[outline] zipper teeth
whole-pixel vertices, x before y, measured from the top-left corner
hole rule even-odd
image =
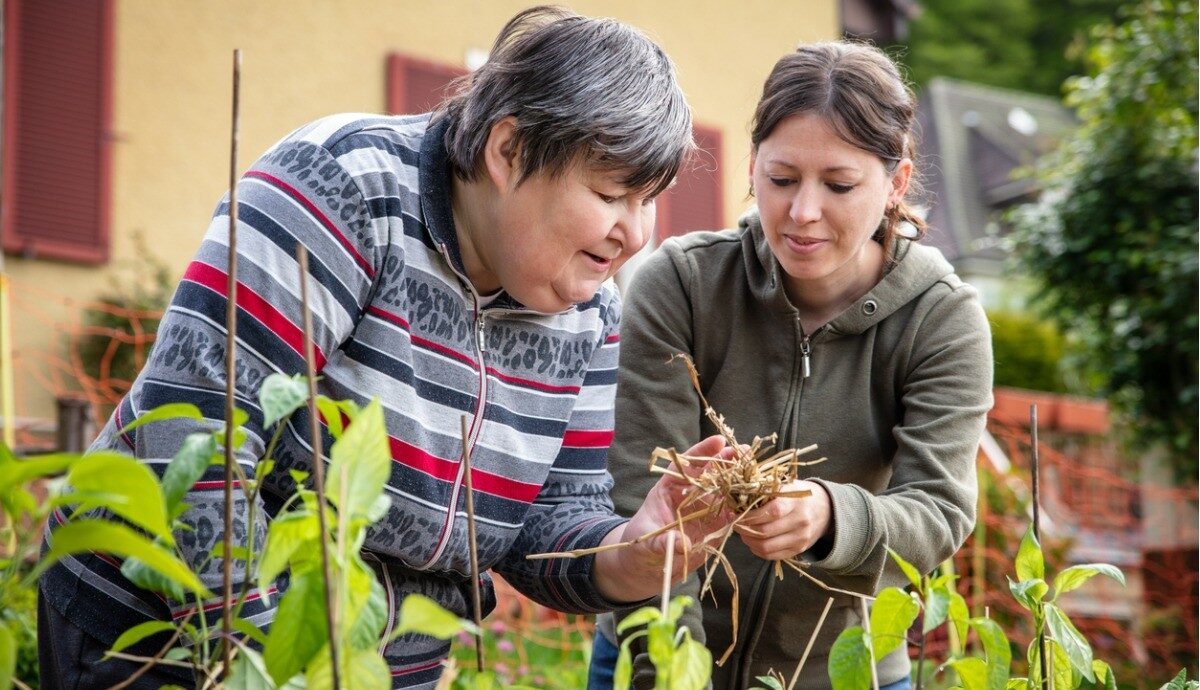
[[[456,517],[458,500],[465,472],[465,463],[460,462],[448,503],[446,520],[443,525],[442,536],[430,557],[418,570],[427,569],[441,557],[453,533],[453,526]],[[468,446],[473,448],[482,428],[482,414],[486,402],[487,384],[486,367],[480,341],[477,336],[475,344],[477,349],[480,383],[480,393],[474,416],[471,422],[463,451],[467,452]],[[472,297],[474,305],[473,313],[476,319],[476,328],[478,330],[481,316],[480,298],[469,281],[455,269],[449,258],[445,244],[441,242],[438,246],[450,269],[466,286]]]

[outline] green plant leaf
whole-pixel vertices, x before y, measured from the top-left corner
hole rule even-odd
[[[174,622],[153,620],[141,623],[127,630],[119,636],[108,652],[120,652],[152,635],[169,630],[175,630]]]
[[[282,598],[269,632],[263,655],[266,668],[277,685],[283,683],[311,663],[318,651],[325,647],[328,642],[323,582],[320,573],[312,570],[293,574],[289,588]]]
[[[158,546],[126,525],[104,521],[81,520],[69,522],[53,531],[50,537],[51,547],[26,578],[26,582],[33,582],[51,565],[64,556],[71,554],[90,552],[108,553],[122,558],[135,557],[203,599],[213,597],[190,569],[172,553]]]
[[[955,627],[959,640],[965,641],[967,636],[969,622],[971,618],[969,609],[963,597],[955,591],[951,591],[948,615],[951,622]]]
[[[1047,637],[1046,642],[1052,662],[1051,667],[1051,677],[1054,688],[1073,688],[1077,685],[1074,680],[1074,673],[1070,660],[1062,646],[1056,641]],[[1036,688],[1041,686],[1042,675],[1040,654],[1036,635],[1028,647],[1027,657],[1029,662],[1031,684]]]
[[[1009,679],[1011,660],[1011,648],[1004,632],[996,622],[987,618],[980,617],[971,620],[970,624],[980,641],[986,656],[986,690],[1005,690]]]
[[[1103,683],[1106,690],[1117,690],[1117,685],[1114,673],[1109,665],[1103,660],[1094,659],[1092,664],[1094,673],[1098,683]]]
[[[1049,588],[1047,584],[1041,579],[1034,579],[1017,582],[1009,581],[1010,591],[1016,600],[1023,605],[1026,609],[1033,610],[1043,598]]]
[[[393,639],[399,635],[411,632],[427,635],[447,641],[462,630],[474,634],[478,633],[475,626],[468,621],[459,618],[426,596],[418,594],[409,594],[402,602],[399,614],[399,623],[392,635]]]
[[[183,499],[208,468],[219,451],[217,443],[210,433],[195,433],[187,436],[179,450],[168,465],[162,477],[162,489],[165,501],[172,518],[178,517],[183,511],[178,509]]]
[[[124,577],[140,588],[163,595],[177,601],[184,601],[187,597],[186,591],[181,584],[152,568],[140,559],[133,557],[125,559],[121,565],[120,571]]]
[[[859,626],[853,626],[842,631],[831,647],[828,662],[828,673],[834,690],[861,690],[872,685],[871,669],[871,655],[863,628]]]
[[[147,466],[128,456],[109,451],[99,451],[88,455],[73,464],[68,475],[68,481],[72,487],[85,494],[106,494],[112,497],[106,500],[86,501],[83,505],[89,507],[102,507],[172,545],[174,541],[168,521],[166,505],[156,477]]]
[[[645,635],[644,631],[640,631],[623,640],[619,648],[618,657],[614,667],[614,673],[613,684],[614,690],[628,690],[632,679],[632,658],[631,645],[634,640]]]
[[[1019,580],[1023,581],[1035,579],[1044,579],[1044,560],[1040,544],[1033,533],[1033,526],[1029,525],[1020,543],[1015,563],[1016,573]]]
[[[388,616],[387,601],[384,589],[375,578],[371,577],[369,581],[370,587],[369,594],[364,604],[359,610],[349,634],[352,645],[357,648],[366,648],[374,646],[379,639],[387,623]]]
[[[236,617],[232,620],[234,629],[260,645],[265,646],[267,638],[266,633],[245,618]]]
[[[929,589],[924,604],[924,616],[921,633],[926,634],[935,629],[947,620],[949,613],[951,594],[945,586],[934,586]]]
[[[904,559],[896,552],[889,547],[887,550],[893,560],[912,585],[915,591],[921,592],[921,574],[915,567]]]
[[[1010,678],[1006,686],[1006,690],[1034,690],[1028,678]]]
[[[757,676],[756,680],[764,684],[766,690],[785,690],[783,685],[776,677],[763,675],[764,676]]]
[[[694,601],[690,596],[684,595],[677,595],[669,602],[667,619],[676,624],[688,606],[692,605]]]
[[[1054,639],[1061,645],[1074,668],[1088,680],[1094,683],[1095,679],[1092,667],[1093,655],[1090,645],[1066,615],[1059,607],[1052,604],[1045,604],[1044,611],[1047,625]]]
[[[238,653],[231,666],[230,673],[224,680],[223,687],[227,690],[274,690],[276,685],[268,673],[262,656],[256,651],[240,644]]]
[[[658,607],[647,606],[638,609],[621,620],[616,629],[620,635],[632,628],[648,624],[661,618],[661,613]]]
[[[650,623],[647,627],[647,649],[651,662],[655,667],[657,672],[661,674],[665,671],[669,674],[671,667],[671,660],[675,650],[674,644],[675,626],[669,621],[661,618]]]
[[[259,573],[258,588],[265,594],[278,576],[287,566],[292,557],[298,550],[318,548],[320,536],[319,523],[316,515],[300,512],[290,512],[277,518],[270,523],[266,545],[258,564]]]
[[[956,672],[964,690],[988,690],[987,673],[987,664],[981,659],[971,657],[952,660],[949,664]]]
[[[1072,566],[1061,571],[1054,579],[1055,598],[1064,593],[1076,589],[1089,579],[1098,574],[1103,574],[1125,586],[1126,582],[1124,575],[1121,570],[1112,565],[1099,563]]]
[[[344,432],[344,426],[341,413],[342,409],[338,402],[331,399],[323,395],[318,395],[317,402],[317,408],[324,419],[329,430],[334,439],[337,440],[341,438]]]
[[[381,404],[377,397],[362,411],[332,448],[328,476],[328,487],[327,494],[332,502],[339,507],[340,513],[347,516],[362,517],[370,514],[372,506],[390,477],[392,458]]]
[[[1196,681],[1187,681],[1187,669],[1184,668],[1170,681],[1162,686],[1160,690],[1188,690],[1197,686]]]
[[[124,434],[146,424],[172,419],[184,418],[196,420],[201,420],[205,419],[198,407],[190,403],[167,403],[142,413],[134,420],[120,429],[119,433]]]
[[[339,659],[342,672],[340,676],[342,690],[388,690],[392,687],[390,670],[384,660],[372,646],[366,649],[339,650]],[[328,646],[321,649],[305,674],[308,688],[332,688],[332,666]]]
[[[874,645],[875,659],[881,659],[904,643],[907,631],[912,625],[920,611],[920,606],[909,594],[897,588],[889,587],[880,592],[871,608],[870,615],[870,636]]]
[[[670,677],[672,690],[703,690],[709,681],[712,665],[712,654],[704,645],[692,639],[689,631],[685,629],[683,641],[675,651],[671,661]]]
[[[365,517],[368,522],[372,524],[382,519],[390,509],[392,504],[391,498],[385,493],[378,496],[366,513]]]
[[[306,377],[298,374],[290,377],[280,373],[273,373],[264,380],[259,392],[259,403],[264,415],[263,428],[268,429],[277,422],[285,419],[307,402],[309,393]]]
[[[82,459],[82,455],[61,453],[27,458],[18,460],[9,455],[10,459],[0,464],[0,492],[8,491],[9,487],[21,485],[35,478],[54,476],[67,471],[75,463]]]
[[[15,638],[8,626],[0,624],[0,688],[8,689],[12,687],[12,682],[15,671],[17,658],[17,643]]]

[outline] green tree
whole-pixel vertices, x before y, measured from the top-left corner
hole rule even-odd
[[[1063,80],[1083,72],[1081,45],[1090,27],[1115,20],[1120,6],[1129,0],[1057,0],[1053,2],[1037,2],[1033,0],[921,0],[921,14],[911,23],[906,59],[912,79],[919,87],[938,75],[995,86],[1060,96]]]
[[[1038,170],[1044,192],[1038,202],[1018,208],[1013,215],[1012,247],[1022,267],[1039,282],[1036,301],[1058,324],[1080,336],[1092,355],[1092,362],[1110,399],[1132,418],[1135,441],[1164,444],[1172,453],[1182,474],[1195,477],[1197,454],[1197,287],[1197,143],[1197,8],[1193,1],[1155,0],[1139,5],[1120,26],[1097,29],[1087,55],[1090,75],[1069,81],[1067,103],[1076,110],[1081,126]]]

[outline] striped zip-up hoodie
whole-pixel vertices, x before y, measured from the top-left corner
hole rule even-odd
[[[237,405],[249,412],[248,439],[236,458],[249,475],[270,439],[255,399],[262,380],[272,373],[296,374],[305,371],[296,244],[310,251],[309,279],[319,391],[333,399],[382,400],[394,463],[387,492],[393,504],[384,519],[371,528],[364,548],[388,592],[391,629],[399,600],[411,592],[424,592],[463,617],[469,614],[470,571],[463,483],[461,415],[468,415],[479,560],[539,603],[567,612],[596,612],[612,608],[591,583],[592,558],[526,561],[525,554],[594,546],[623,520],[612,513],[606,457],[612,433],[620,302],[610,280],[591,300],[559,314],[535,314],[504,293],[484,305],[465,277],[450,210],[450,166],[444,143],[445,121],[430,123],[430,116],[390,117],[339,114],[303,127],[279,142],[251,167],[239,183]],[[223,416],[228,204],[223,202],[173,298],[144,369],[92,447],[131,452],[161,474],[187,434],[216,428]],[[43,595],[67,618],[106,644],[142,620],[183,618],[191,609],[138,589],[119,574],[119,563],[101,555],[65,559],[43,576]],[[223,538],[221,467],[212,467],[187,497],[189,530],[176,535],[207,587],[219,591],[223,563],[209,554]],[[294,489],[288,469],[309,469],[308,414],[303,408],[290,419],[274,454],[278,464],[263,480],[262,515],[273,515]],[[405,634],[385,649],[397,688],[433,687],[449,645]],[[120,429],[154,406],[177,401],[194,402],[208,420],[171,420],[122,433]],[[278,599],[252,590],[242,616],[269,628]],[[251,528],[261,546],[266,534],[265,518],[250,527],[242,493],[236,491],[234,543],[243,544]],[[485,609],[495,605],[489,579],[485,577]],[[204,606],[214,623],[220,619],[217,600]]]

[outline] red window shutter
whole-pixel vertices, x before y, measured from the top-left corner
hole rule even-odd
[[[411,114],[427,112],[434,109],[449,93],[450,82],[456,78],[467,74],[467,70],[450,65],[423,60],[395,53],[391,53],[387,60],[387,91],[386,95],[388,111],[393,114]]]
[[[676,184],[661,196],[658,202],[657,239],[659,243],[668,238],[695,230],[716,230],[724,227],[723,193],[722,134],[719,129],[696,124],[693,129],[693,135],[699,149],[694,157],[685,163],[677,177]]]
[[[0,237],[5,251],[31,256],[87,263],[104,263],[109,257],[110,158],[109,134],[112,108],[113,0],[7,0],[4,4],[4,76],[3,203],[0,209]]]

